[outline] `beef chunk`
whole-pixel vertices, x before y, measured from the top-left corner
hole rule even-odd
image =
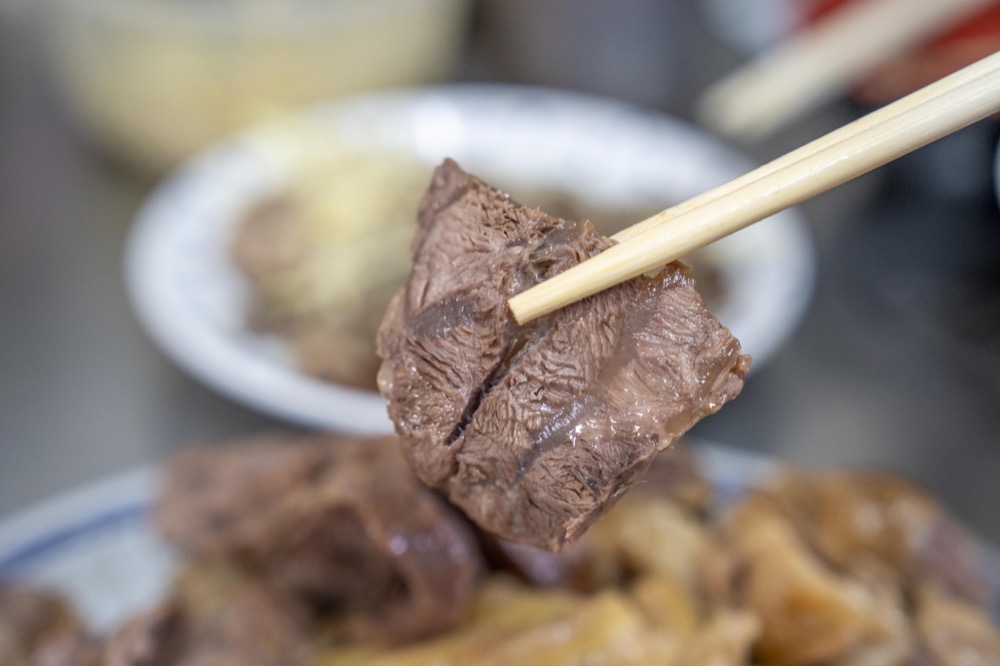
[[[776,502],[812,548],[837,570],[873,583],[886,584],[909,595],[915,586],[931,581],[956,597],[985,608],[993,602],[990,586],[984,578],[979,550],[972,536],[930,495],[908,481],[885,473],[853,471],[828,471],[817,473],[787,471],[770,491],[769,497]]]
[[[675,262],[654,276],[637,278],[526,325],[517,325],[505,302],[512,296],[610,246],[613,241],[598,234],[588,222],[566,221],[520,206],[447,160],[436,172],[418,211],[419,228],[413,243],[413,266],[408,281],[391,303],[378,335],[379,385],[413,468],[425,483],[441,489],[481,527],[505,539],[557,550],[583,533],[587,526],[643,475],[652,458],[704,416],[714,412],[740,392],[749,363],[737,340],[706,310],[685,265]]]
[[[761,621],[761,635],[755,646],[756,663],[801,666],[813,664],[905,664],[910,651],[905,614],[901,612],[899,595],[893,591],[871,586],[833,571],[813,553],[791,524],[767,497],[754,495],[739,504],[722,527],[723,541],[735,558],[730,597],[726,604],[751,611]],[[711,551],[703,551],[706,560],[712,556]]]
[[[445,629],[465,616],[482,563],[478,544],[465,519],[414,477],[400,454],[396,438],[346,440],[327,436],[313,441],[262,440],[231,447],[189,451],[175,460],[168,470],[165,495],[158,510],[158,521],[165,535],[200,558],[242,563],[285,597],[309,605],[316,614],[341,616],[353,635],[399,642]]]

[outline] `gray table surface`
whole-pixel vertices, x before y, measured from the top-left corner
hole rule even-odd
[[[804,463],[876,466],[904,473],[938,494],[953,511],[991,541],[1000,543],[1000,224],[989,180],[996,128],[982,126],[805,204],[803,210],[815,231],[819,269],[814,303],[793,338],[748,384],[741,398],[695,428],[699,436]],[[0,518],[61,491],[161,458],[191,441],[228,439],[291,427],[245,408],[207,389],[183,374],[152,343],[130,313],[122,282],[122,244],[133,214],[152,186],[101,158],[80,139],[49,86],[29,38],[6,26],[0,45]],[[772,157],[850,117],[854,110],[842,103],[813,116],[766,147],[750,150],[758,158]],[[723,57],[701,74],[707,81],[726,65]]]

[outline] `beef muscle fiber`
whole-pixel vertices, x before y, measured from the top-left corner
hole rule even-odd
[[[423,482],[440,489],[478,525],[503,538],[556,550],[577,536],[643,474],[653,457],[705,415],[712,413],[740,392],[749,363],[737,340],[705,308],[684,264],[673,262],[654,277],[639,277],[523,326],[516,323],[505,303],[510,297],[610,246],[614,242],[598,234],[588,222],[565,221],[519,205],[448,161],[438,167],[418,210],[419,228],[413,242],[411,275],[390,305],[376,340],[382,361],[378,381],[410,463]]]

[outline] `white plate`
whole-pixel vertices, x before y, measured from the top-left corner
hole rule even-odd
[[[96,632],[104,633],[119,625],[128,616],[153,606],[166,595],[181,557],[158,539],[148,517],[156,491],[156,467],[143,467],[59,497],[0,521],[0,580],[16,580],[49,586],[65,594]],[[700,442],[692,446],[701,470],[712,486],[717,500],[724,505],[736,501],[747,489],[761,484],[778,467],[771,458],[716,444]],[[993,551],[984,547],[983,554],[992,589],[1000,591],[1000,559]],[[1000,622],[1000,598],[993,614]]]
[[[300,117],[241,135],[212,149],[179,170],[157,189],[139,213],[126,247],[125,275],[131,301],[141,322],[166,353],[195,377],[233,398],[278,417],[314,427],[364,433],[390,432],[391,428],[382,399],[376,393],[344,388],[299,373],[288,350],[276,339],[249,332],[244,325],[249,287],[227,259],[228,240],[242,211],[289,180],[303,140],[313,145],[385,149],[412,153],[430,165],[452,156],[467,170],[500,187],[561,191],[605,208],[665,207],[696,195],[747,171],[753,165],[722,143],[679,120],[604,100],[539,89],[498,86],[457,86],[382,94],[314,107]],[[759,368],[786,339],[805,310],[812,291],[815,261],[811,239],[798,212],[790,209],[715,244],[710,251],[717,254],[726,296],[714,313],[732,329]]]

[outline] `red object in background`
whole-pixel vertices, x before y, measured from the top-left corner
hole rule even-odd
[[[903,54],[879,66],[860,84],[852,91],[852,96],[863,102],[877,107],[893,101],[980,59],[1000,50],[1000,1],[993,4],[970,18]],[[806,26],[820,22],[824,17],[846,3],[866,0],[810,0],[811,5],[806,13]]]

